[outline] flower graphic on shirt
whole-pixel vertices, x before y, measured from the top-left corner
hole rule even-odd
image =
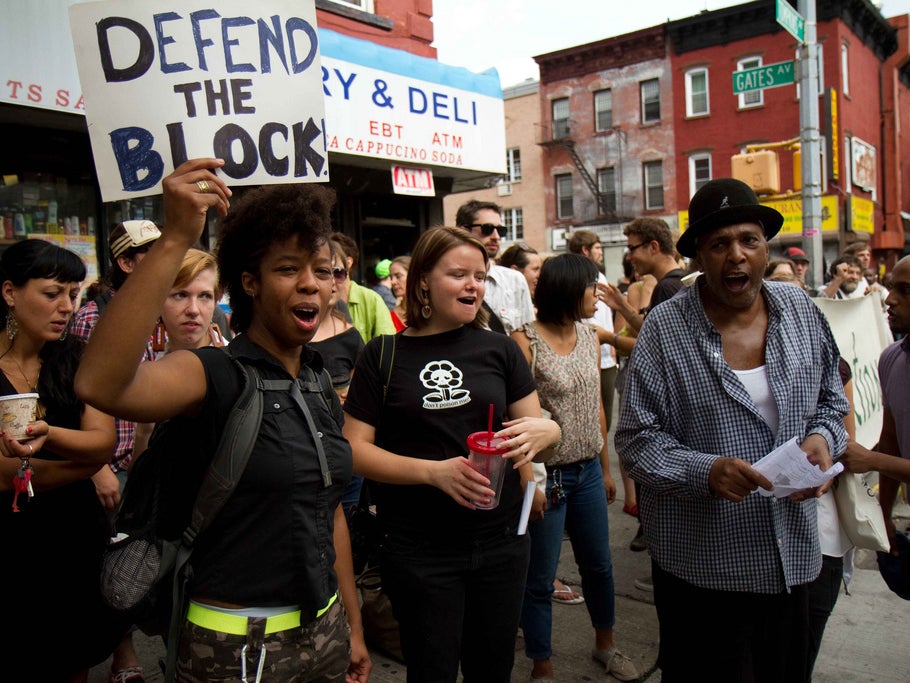
[[[440,409],[454,407],[466,404],[470,401],[470,391],[461,388],[464,376],[462,371],[446,359],[428,362],[420,373],[419,378],[424,387],[432,391],[424,396],[423,407],[431,409]]]

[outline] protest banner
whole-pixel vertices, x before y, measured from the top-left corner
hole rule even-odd
[[[240,0],[220,0],[217,5],[191,0],[170,3],[145,0],[110,0],[70,6],[70,22],[92,147],[103,200],[112,201],[159,193],[162,178],[189,157],[218,157],[226,160],[222,171],[229,185],[250,185],[328,180],[321,64],[314,0],[267,0],[256,4]]]
[[[878,442],[883,418],[883,409],[880,380],[878,374],[878,359],[884,349],[894,340],[882,311],[881,294],[877,291],[861,298],[849,300],[835,300],[824,298],[813,299],[827,319],[839,348],[840,354],[850,366],[853,376],[854,410],[856,422],[856,442],[870,449]]]

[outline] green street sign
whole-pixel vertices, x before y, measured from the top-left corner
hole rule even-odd
[[[746,92],[783,86],[795,83],[795,62],[791,60],[733,72],[733,94],[741,94]]]
[[[776,21],[795,38],[801,43],[805,42],[805,19],[785,0],[776,0]]]

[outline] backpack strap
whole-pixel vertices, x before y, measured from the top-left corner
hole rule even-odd
[[[379,372],[382,383],[382,404],[384,405],[391,380],[392,370],[393,368],[397,335],[381,335],[380,362],[380,367]]]
[[[111,300],[113,296],[113,290],[109,289],[105,289],[104,291],[93,299],[97,307],[99,316],[103,313],[104,309]]]
[[[191,574],[188,563],[193,551],[196,537],[210,525],[234,491],[246,467],[259,432],[263,412],[262,407],[261,379],[255,367],[245,365],[231,355],[233,363],[240,370],[243,380],[241,392],[229,413],[217,447],[202,482],[193,507],[190,523],[184,531],[178,549],[174,566],[171,617],[167,640],[167,652],[165,674],[165,681],[173,681],[176,673],[177,644],[186,606],[186,590]]]

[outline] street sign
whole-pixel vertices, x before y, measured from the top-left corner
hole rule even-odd
[[[795,38],[801,43],[805,43],[805,21],[801,14],[796,10],[785,0],[776,0],[776,21]]]
[[[795,83],[795,63],[791,60],[733,72],[733,93],[738,95],[746,92],[783,86]]]

